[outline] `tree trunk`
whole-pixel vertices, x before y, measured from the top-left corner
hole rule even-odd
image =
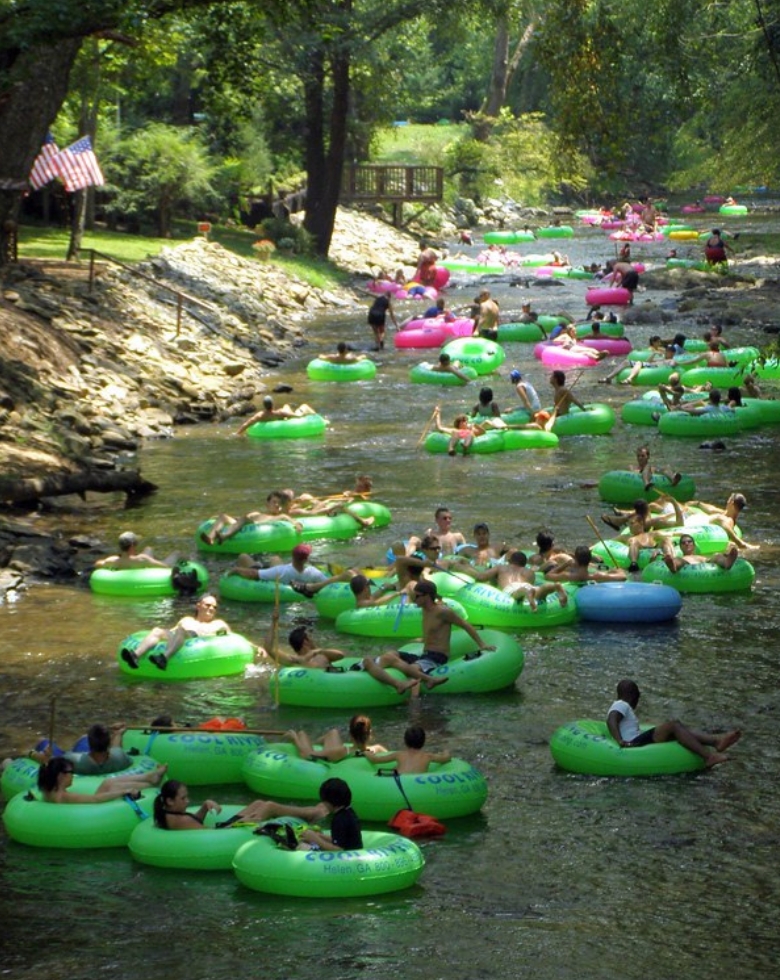
[[[156,485],[143,478],[138,471],[125,470],[117,471],[87,470],[74,473],[69,472],[57,473],[37,478],[8,478],[0,477],[0,501],[7,503],[33,503],[44,497],[75,493],[82,494],[88,491],[103,493],[122,491],[131,499],[137,499],[152,493],[158,489]]]
[[[70,239],[66,257],[68,261],[78,260],[82,241],[85,223],[87,196],[85,188],[74,192],[72,204]]]
[[[0,103],[0,130],[3,134],[0,150],[0,265],[7,261],[9,229],[17,223],[23,190],[35,159],[67,93],[69,74],[81,45],[81,38],[65,39],[53,45],[35,45],[20,51],[0,50],[0,81],[3,93]]]
[[[497,20],[492,69],[489,89],[478,114],[474,115],[473,134],[475,139],[484,142],[488,140],[495,120],[506,103],[507,93],[518,67],[523,54],[533,36],[536,26],[536,20],[532,19],[525,28],[510,58],[509,53],[509,22],[508,15],[505,11]]]
[[[305,162],[307,174],[306,214],[303,227],[314,237],[316,254],[327,258],[331,242],[340,193],[349,111],[351,57],[348,42],[335,47],[327,59],[323,50],[312,52],[311,70],[304,79],[305,104],[307,131]],[[324,119],[325,89],[327,74],[326,64],[329,65],[333,83],[332,102],[327,130],[327,145]],[[352,6],[352,0],[343,0],[339,5],[341,11],[348,16]]]

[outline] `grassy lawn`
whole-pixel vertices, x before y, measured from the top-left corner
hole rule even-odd
[[[157,255],[165,246],[174,246],[198,236],[195,223],[177,225],[175,236],[168,239],[98,229],[84,233],[82,260],[88,259],[88,249],[93,249],[129,265]],[[21,259],[28,258],[65,259],[69,240],[69,232],[65,228],[24,225],[19,229],[19,254]],[[319,259],[293,255],[287,256],[276,253],[270,262],[315,287],[329,289],[337,288],[350,278],[330,263]],[[244,258],[257,260],[251,245],[259,238],[259,234],[248,229],[214,226],[208,238]]]
[[[408,124],[406,125],[389,127],[381,131],[374,144],[374,155],[372,162],[378,164],[389,164],[441,166],[444,162],[444,151],[448,145],[463,136],[470,128],[465,124],[432,125],[426,124]]]

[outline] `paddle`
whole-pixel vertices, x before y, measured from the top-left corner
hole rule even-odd
[[[125,731],[138,731],[144,733],[206,733],[220,735],[243,735],[241,734],[268,736],[282,736],[287,733],[282,730],[251,729],[247,728],[237,729],[217,729],[198,727],[172,727],[145,725],[139,726],[127,726]]]
[[[50,758],[53,754],[54,742],[54,735],[56,712],[56,695],[50,695],[49,714],[48,741],[48,751]]]
[[[273,676],[276,680],[275,689],[275,700],[277,709],[279,705],[280,689],[280,680],[279,676],[280,666],[278,644],[278,632],[280,605],[280,579],[276,577],[275,584],[274,607],[272,612],[271,623],[270,650],[271,657],[274,662],[274,671]]]
[[[402,618],[407,599],[407,595],[405,592],[400,596],[398,612],[395,618],[393,626],[393,633],[397,632]]]
[[[420,448],[427,435],[431,425],[439,409],[439,405],[436,405],[425,427],[417,444],[416,448]]]
[[[586,518],[591,527],[596,534],[598,538],[605,550],[610,560],[615,568],[619,567],[617,562],[614,557],[596,525],[590,516],[586,514]]]

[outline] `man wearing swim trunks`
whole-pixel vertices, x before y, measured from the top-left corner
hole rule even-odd
[[[477,631],[450,608],[439,600],[437,587],[433,582],[422,580],[415,585],[413,596],[415,604],[422,610],[423,622],[423,653],[418,655],[401,651],[399,655],[404,662],[418,666],[425,674],[429,674],[438,667],[449,663],[451,632],[453,625],[463,629],[475,643],[480,651],[495,651],[495,646],[485,644]]]

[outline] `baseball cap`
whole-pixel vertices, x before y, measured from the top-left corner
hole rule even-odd
[[[511,382],[516,383],[520,381],[522,376],[520,371],[516,370],[511,370],[509,377]]]
[[[478,522],[473,528],[474,532],[481,531],[489,532],[489,525],[485,522]]]
[[[312,549],[310,545],[305,543],[302,543],[295,546],[292,551],[292,556],[295,558],[307,558],[311,555]]]

